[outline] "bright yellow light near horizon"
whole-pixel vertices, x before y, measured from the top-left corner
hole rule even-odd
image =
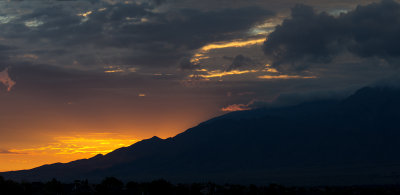
[[[87,134],[72,136],[62,136],[54,138],[55,142],[42,146],[29,148],[15,149],[9,149],[10,152],[22,155],[24,154],[31,155],[44,155],[42,154],[58,156],[63,155],[72,155],[85,156],[89,157],[98,154],[106,154],[118,148],[128,146],[133,144],[138,141],[130,137],[112,133],[91,133]]]
[[[258,71],[256,70],[237,70],[227,71],[216,70],[212,71],[207,72],[207,74],[203,75],[189,75],[189,77],[199,77],[207,79],[211,78],[222,77],[232,75],[237,75],[249,73],[254,73]],[[205,68],[204,70],[206,70]]]
[[[318,77],[314,76],[308,76],[292,75],[261,75],[263,76],[257,76],[259,77],[257,78],[270,80],[275,79],[314,79]]]
[[[249,39],[243,40],[245,39],[240,39],[229,41],[221,42],[217,42],[206,45],[196,51],[191,58],[190,61],[192,64],[196,65],[200,64],[201,59],[202,60],[208,59],[211,57],[206,54],[210,51],[216,49],[233,48],[246,47],[261,44],[267,39],[265,38],[259,38],[255,39]]]
[[[261,71],[263,72],[278,73],[279,72],[276,68],[272,68],[270,64],[266,64],[264,69]]]
[[[87,17],[94,12],[92,11],[88,11],[83,13],[77,14],[78,16]]]
[[[204,69],[197,69],[194,71],[199,72],[207,72],[209,70],[202,68]]]
[[[7,152],[0,153],[0,171],[7,171],[28,169],[40,166],[46,164],[50,164],[59,162],[66,163],[74,160],[90,158],[98,154],[106,154],[115,150],[116,149],[129,146],[137,142],[138,140],[130,136],[116,133],[86,133],[84,134],[79,134],[71,136],[62,136],[54,137],[52,141],[46,144],[33,146],[29,146],[22,148],[17,148],[6,150]]]
[[[103,71],[106,73],[118,73],[123,72],[125,71],[121,69],[118,69],[114,70],[109,70]]]
[[[280,72],[276,69],[274,68],[264,68],[266,69],[262,70],[264,72],[276,73]]]
[[[211,58],[209,56],[205,56],[205,54],[203,53],[196,53],[190,60],[190,62],[194,64],[198,64],[200,61],[201,60],[207,59]]]
[[[261,44],[265,42],[266,38],[258,38],[260,39],[242,40],[235,40],[228,42],[219,42],[206,45],[201,48],[200,51],[205,52],[209,51],[210,50],[226,48],[235,47],[244,47],[254,45]]]
[[[138,68],[134,67],[130,67],[128,68],[123,66],[121,67],[122,66],[112,65],[108,65],[110,66],[106,66],[103,68],[107,70],[104,70],[104,73],[134,73],[138,71]]]

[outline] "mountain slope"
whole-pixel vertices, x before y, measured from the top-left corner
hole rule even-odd
[[[397,155],[400,147],[400,90],[385,88],[367,88],[361,89],[351,96],[341,101],[325,101],[311,102],[289,107],[234,112],[207,121],[172,138],[162,139],[155,137],[139,142],[128,147],[118,149],[104,156],[99,155],[89,159],[75,161],[70,163],[47,165],[30,170],[2,173],[7,178],[31,180],[46,180],[55,177],[64,180],[88,178],[96,181],[107,176],[115,176],[125,180],[148,180],[163,178],[179,182],[204,181],[252,183],[265,183],[276,182],[286,184],[304,184],[308,185],[327,184],[371,184],[396,183],[400,169],[400,155]]]

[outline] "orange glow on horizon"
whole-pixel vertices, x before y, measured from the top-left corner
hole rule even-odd
[[[116,149],[129,146],[137,142],[138,140],[128,136],[115,133],[89,133],[75,136],[62,136],[54,138],[54,142],[39,146],[27,148],[19,148],[3,151],[0,155],[0,171],[5,171],[25,169],[33,168],[45,164],[60,162],[64,163],[79,159],[83,159],[92,157],[98,154],[106,154]]]
[[[203,121],[221,114],[219,109],[211,109],[221,107],[210,98],[199,100],[168,94],[157,94],[145,88],[132,90],[127,88],[119,88],[110,90],[95,89],[95,94],[86,95],[76,98],[53,99],[41,94],[31,93],[27,96],[23,96],[19,99],[12,99],[15,93],[1,95],[3,99],[2,112],[10,113],[9,117],[0,117],[1,128],[6,130],[0,137],[0,172],[34,168],[42,165],[60,162],[65,163],[75,160],[92,157],[99,153],[105,154],[121,147],[132,145],[137,141],[157,136],[161,138],[172,137],[198,124]],[[0,90],[7,90],[0,82]]]

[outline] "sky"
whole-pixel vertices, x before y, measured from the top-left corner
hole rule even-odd
[[[67,162],[81,158],[88,158],[99,153],[105,154],[117,148],[128,146],[138,141],[155,136],[163,138],[171,137],[203,121],[228,112],[262,107],[290,105],[317,99],[345,97],[361,87],[378,83],[394,83],[398,82],[400,55],[400,3],[394,0],[215,0],[62,0],[7,0],[0,3],[0,171],[25,169],[56,162]]]

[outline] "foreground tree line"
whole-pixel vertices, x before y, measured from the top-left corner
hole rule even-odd
[[[171,195],[282,195],[354,195],[396,195],[400,194],[400,185],[380,186],[358,186],[336,187],[286,187],[275,184],[271,184],[267,186],[245,185],[236,185],[230,184],[220,185],[212,183],[173,184],[165,180],[157,180],[150,182],[129,182],[125,184],[121,181],[113,177],[105,178],[100,184],[92,184],[85,180],[77,180],[72,183],[62,183],[54,179],[48,182],[17,182],[10,180],[6,180],[0,176],[0,195],[17,195],[21,194],[26,195],[92,195]]]

